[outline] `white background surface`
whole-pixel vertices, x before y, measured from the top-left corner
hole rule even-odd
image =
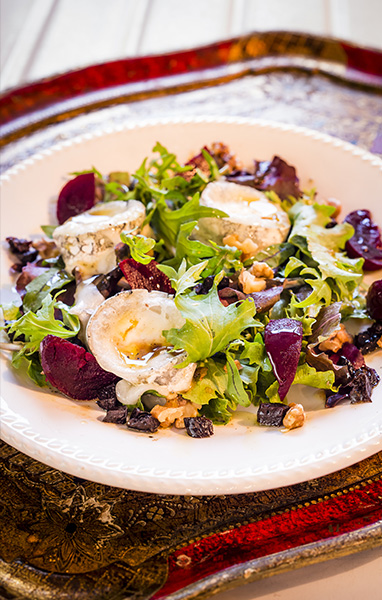
[[[108,0],[0,0],[1,44],[1,88],[3,89],[57,73],[108,60],[184,49],[257,30],[284,30],[303,31],[342,38],[363,45],[382,48],[382,1],[376,0],[234,0]],[[214,596],[218,600],[252,600],[256,598],[264,600],[320,600],[324,598],[340,600],[379,599],[382,587],[382,549],[378,548],[348,557],[320,564],[251,584]]]

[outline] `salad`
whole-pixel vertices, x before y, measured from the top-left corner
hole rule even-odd
[[[56,211],[58,225],[43,225],[44,238],[33,240],[6,238],[14,263],[11,268],[22,304],[2,305],[7,340],[0,347],[11,352],[14,369],[24,369],[37,386],[49,386],[75,401],[94,400],[106,412],[103,421],[127,426],[130,430],[151,433],[173,425],[195,438],[211,437],[215,425],[227,425],[238,407],[256,407],[256,425],[288,431],[303,425],[307,419],[303,405],[287,401],[291,385],[302,384],[321,389],[323,405],[330,409],[342,403],[370,402],[380,376],[365,363],[364,355],[382,348],[382,280],[377,280],[367,289],[363,281],[364,272],[382,268],[382,244],[380,232],[368,210],[356,210],[340,221],[340,205],[334,200],[317,204],[315,190],[301,190],[296,168],[275,155],[271,161],[254,160],[252,168],[245,168],[225,144],[213,143],[184,164],[159,143],[153,147],[154,159],[145,159],[135,173],[115,172],[103,175],[96,168],[73,174],[58,195]],[[358,320],[368,325],[352,336],[348,324]]]

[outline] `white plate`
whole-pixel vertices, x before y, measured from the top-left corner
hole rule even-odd
[[[2,437],[8,443],[36,459],[69,473],[105,484],[149,492],[177,494],[195,494],[237,493],[267,489],[296,483],[326,474],[355,463],[382,449],[382,384],[374,391],[372,403],[342,406],[324,410],[322,397],[308,388],[294,386],[290,399],[301,401],[309,411],[305,427],[283,434],[280,430],[256,427],[254,413],[242,411],[227,427],[215,427],[215,436],[197,441],[176,430],[163,430],[151,436],[130,432],[124,427],[101,423],[103,412],[93,403],[76,402],[34,387],[10,370],[6,358],[2,363],[1,385]],[[1,240],[10,235],[21,237],[39,233],[39,225],[48,222],[48,201],[57,194],[68,173],[96,166],[102,172],[136,169],[158,139],[184,160],[212,141],[224,141],[249,166],[253,158],[270,159],[275,153],[296,166],[303,185],[307,187],[316,186],[321,197],[337,197],[343,204],[345,213],[358,208],[370,207],[376,219],[381,218],[378,200],[382,187],[382,160],[341,141],[306,129],[253,120],[201,118],[197,120],[149,122],[114,130],[108,129],[63,143],[9,170],[3,178],[1,198],[3,202]],[[2,251],[2,282],[7,300],[9,295],[8,259]],[[382,375],[382,352],[367,360]]]

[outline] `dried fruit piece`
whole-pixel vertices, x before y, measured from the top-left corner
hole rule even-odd
[[[346,244],[346,251],[349,257],[354,258],[364,257],[363,269],[368,272],[382,268],[382,245],[381,234],[378,225],[372,221],[370,210],[358,210],[352,212],[345,217],[345,222],[350,223],[354,229],[354,235]]]
[[[213,428],[213,424],[211,420],[204,416],[199,416],[195,417],[184,417],[184,423],[187,433],[190,437],[197,438],[204,438],[212,436],[214,432]]]
[[[263,402],[265,403],[260,403],[257,413],[257,422],[261,425],[271,427],[281,427],[283,423],[283,420],[289,409],[289,406],[281,403],[267,403]]]
[[[70,218],[86,211],[93,207],[95,203],[95,177],[94,173],[85,173],[78,176],[68,182],[62,189],[59,195],[57,203],[57,218],[60,225]]]
[[[114,409],[108,410],[106,415],[103,419],[103,422],[109,423],[120,424],[125,424],[127,419],[127,407],[122,405]]]
[[[137,430],[143,432],[152,433],[156,432],[161,422],[148,412],[143,411],[138,408],[134,408],[127,423],[128,428]]]
[[[273,371],[279,384],[279,396],[282,401],[288,392],[296,373],[302,345],[303,330],[301,322],[293,319],[285,318],[284,319],[272,320],[266,325],[264,332],[264,341],[266,350],[272,365]]]
[[[175,291],[172,286],[169,278],[157,268],[157,264],[154,260],[146,265],[140,263],[131,258],[129,258],[119,263],[119,265],[126,280],[132,289],[145,289],[149,291],[161,291],[170,294],[175,294]]]
[[[63,393],[71,398],[78,400],[89,400],[97,397],[100,390],[118,379],[114,374],[104,371],[99,365],[93,355],[84,348],[64,339],[51,335],[47,335],[40,344],[40,354],[42,367],[47,380],[56,388]]]
[[[367,304],[367,309],[369,314],[372,319],[377,320],[382,320],[382,279],[372,282],[368,291],[366,300]]]
[[[381,347],[382,333],[382,323],[374,322],[369,328],[355,336],[354,342],[356,346],[360,349],[363,355],[367,354],[375,350],[379,347]]]

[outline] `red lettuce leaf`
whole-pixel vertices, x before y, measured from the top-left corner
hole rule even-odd
[[[299,185],[299,178],[297,177],[296,170],[293,166],[287,164],[284,160],[275,155],[271,161],[256,161],[253,175],[246,171],[237,171],[228,176],[227,180],[243,185],[248,185],[262,191],[273,191],[282,199],[292,196],[297,198],[302,195]]]

